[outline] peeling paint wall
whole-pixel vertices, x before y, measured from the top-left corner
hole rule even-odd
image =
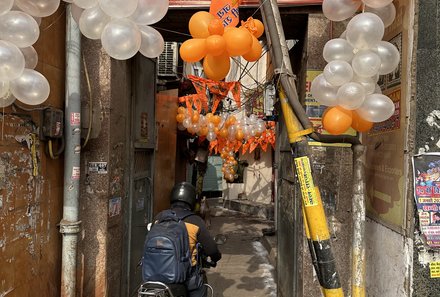
[[[13,297],[34,296],[35,291],[40,296],[59,296],[60,287],[61,239],[57,226],[62,216],[63,176],[63,159],[51,160],[45,153],[47,143],[36,140],[31,142],[31,134],[38,135],[39,111],[27,112],[18,108],[7,107],[0,116],[1,125],[0,134],[0,297]],[[65,52],[64,48],[65,30],[64,5],[52,16],[42,20],[40,38],[35,46],[39,56],[39,62],[36,69],[48,78],[51,88],[50,98],[42,105],[64,109],[64,82]]]

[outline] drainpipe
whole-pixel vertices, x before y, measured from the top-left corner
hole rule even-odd
[[[64,171],[64,187],[63,218],[60,223],[60,232],[62,235],[62,260],[61,283],[61,297],[76,297],[77,244],[81,221],[78,221],[79,203],[80,153],[81,149],[80,142],[81,133],[80,124],[80,78],[81,62],[80,64],[81,35],[78,26],[71,16],[71,4],[66,6],[66,81],[65,86],[66,90],[65,105],[65,138]]]
[[[365,252],[365,238],[366,194],[365,175],[366,153],[366,145],[353,145],[353,199],[352,203],[353,219],[354,226],[353,227],[352,254],[352,297],[366,297],[366,292],[365,269],[366,265]]]

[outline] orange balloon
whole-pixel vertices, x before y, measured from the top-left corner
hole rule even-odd
[[[182,106],[178,107],[178,110],[177,110],[179,114],[184,114],[186,110],[186,108]]]
[[[254,24],[257,30],[252,34],[257,38],[261,37],[264,32],[264,25],[260,20],[256,19],[254,19]]]
[[[323,128],[331,134],[336,135],[342,134],[347,131],[350,127],[352,123],[352,110],[347,110],[339,106],[331,107],[327,109],[323,116],[322,120]]]
[[[221,121],[221,117],[217,115],[214,115],[212,118],[212,123],[217,126],[218,125],[219,125]]]
[[[243,129],[238,129],[235,136],[235,139],[239,141],[243,140],[244,136],[244,134],[242,130]]]
[[[206,56],[203,62],[203,66],[205,74],[209,79],[218,81],[224,79],[228,73],[230,69],[230,59],[229,54],[225,53],[222,55],[218,56],[206,55]]]
[[[206,44],[206,40],[204,39],[191,39],[187,40],[181,45],[180,50],[180,55],[182,59],[183,60],[187,62],[196,62],[200,60],[204,57],[205,57],[207,53]]]
[[[223,35],[224,31],[224,28],[222,22],[218,19],[214,19],[212,20],[211,20],[208,26],[208,30],[211,36],[212,35]]]
[[[260,43],[256,37],[252,35],[253,43],[250,51],[242,55],[243,58],[249,62],[254,62],[258,60],[261,56],[262,52],[262,47]]]
[[[208,133],[209,132],[208,127],[204,126],[202,127],[201,127],[198,133],[200,136],[206,136]]]
[[[189,31],[193,38],[207,38],[210,34],[208,30],[209,25],[212,20],[216,18],[211,14],[205,11],[200,11],[192,15],[189,22]]]
[[[228,132],[226,128],[222,128],[219,132],[219,136],[223,138],[226,138],[228,134]]]
[[[180,123],[182,123],[184,121],[185,117],[186,116],[182,113],[180,113],[176,115],[176,121]]]
[[[360,132],[366,132],[370,130],[373,127],[374,123],[368,121],[363,119],[357,112],[353,111],[352,114],[352,119],[353,119],[351,127],[357,131]]]
[[[199,113],[195,112],[194,112],[191,118],[191,121],[194,123],[198,122],[200,118],[200,117]]]
[[[206,40],[206,45],[207,53],[214,56],[218,56],[223,54],[225,52],[226,48],[226,42],[222,35],[210,35]]]
[[[226,49],[230,56],[240,56],[248,52],[252,47],[252,41],[253,43],[252,35],[247,29],[243,28],[239,28],[233,27],[225,32],[223,36],[226,41]]]

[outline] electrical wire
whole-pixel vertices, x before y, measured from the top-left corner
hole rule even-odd
[[[83,62],[86,80],[89,94],[89,124],[86,138],[82,147],[83,148],[86,146],[90,138],[92,125],[93,119],[93,109],[92,92],[90,80],[87,66],[85,58],[85,56],[83,53]]]

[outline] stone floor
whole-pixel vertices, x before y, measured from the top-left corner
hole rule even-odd
[[[218,245],[223,255],[216,268],[209,269],[208,274],[208,282],[214,289],[214,297],[276,297],[276,291],[275,270],[269,259],[269,254],[263,242],[263,236],[262,229],[273,227],[273,222],[247,214],[230,210],[220,207],[211,206],[211,234],[225,243]]]

